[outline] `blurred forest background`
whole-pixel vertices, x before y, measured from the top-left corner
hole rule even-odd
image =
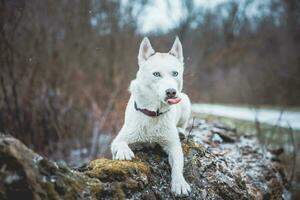
[[[154,2],[147,0],[118,1],[114,0],[63,0],[59,1],[47,0],[0,0],[0,131],[11,134],[20,139],[36,151],[57,160],[62,158],[67,162],[76,162],[71,157],[80,155],[86,159],[107,153],[110,141],[122,125],[124,111],[129,95],[127,89],[137,70],[137,59],[138,45],[145,34],[149,36],[155,49],[159,51],[168,51],[176,35],[182,40],[185,58],[185,84],[184,89],[194,102],[221,103],[251,105],[300,106],[300,0],[271,0],[254,11],[260,15],[249,15],[249,9],[256,1],[247,0],[243,1],[227,0],[211,9],[205,9],[192,1],[186,0],[178,1],[183,14],[173,27],[165,31],[155,30],[146,34],[141,31],[141,23],[138,19],[143,17],[145,9]],[[173,1],[166,1],[168,6]]]

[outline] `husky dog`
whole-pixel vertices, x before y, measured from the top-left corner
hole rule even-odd
[[[183,81],[184,62],[181,42],[180,42],[177,36],[171,50],[167,53],[163,53],[155,52],[152,47],[148,38],[144,38],[139,48],[138,61],[139,69],[136,76],[136,79],[132,80],[129,89],[131,96],[127,105],[125,113],[125,122],[119,133],[112,143],[111,148],[113,159],[118,160],[131,160],[134,156],[134,154],[127,144],[141,142],[158,143],[168,155],[169,160],[172,170],[171,190],[177,195],[188,195],[191,189],[189,185],[185,180],[183,173],[184,159],[179,136],[179,132],[184,133],[190,114],[191,107],[189,98],[186,94],[182,93]]]

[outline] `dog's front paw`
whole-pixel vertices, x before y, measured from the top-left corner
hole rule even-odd
[[[180,178],[178,179],[173,179],[171,185],[171,189],[173,193],[175,193],[176,196],[187,196],[191,190],[191,189],[190,185],[186,182],[184,178]]]
[[[133,157],[134,159],[134,154],[130,148],[126,145],[125,147],[125,145],[123,146],[118,148],[115,153],[113,157],[114,160],[132,160]]]

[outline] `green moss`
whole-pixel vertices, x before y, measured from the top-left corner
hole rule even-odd
[[[90,162],[89,167],[94,171],[97,173],[101,173],[103,171],[109,170],[113,172],[113,173],[117,173],[121,172],[126,173],[130,170],[133,169],[137,170],[145,174],[148,174],[149,172],[148,166],[144,163],[140,161],[119,161],[102,158],[100,159],[94,160]]]
[[[114,199],[125,199],[127,193],[138,189],[141,187],[139,182],[142,180],[135,180],[133,174],[139,173],[138,177],[143,176],[147,176],[149,173],[149,169],[147,165],[143,162],[137,160],[131,161],[119,161],[102,158],[95,160],[91,161],[87,167],[87,170],[83,173],[90,177],[99,179],[103,182],[108,182],[112,183],[112,194]]]
[[[144,174],[147,175],[149,174],[149,169],[147,165],[143,162],[139,161],[121,161],[111,160],[103,158],[89,162],[88,169],[85,173],[89,176],[98,178],[101,180],[106,178],[110,178],[112,177],[108,177],[112,175],[116,177],[124,177],[130,174],[131,172],[136,171]]]
[[[40,184],[45,192],[43,195],[45,195],[45,199],[58,200],[62,199],[69,200],[83,198],[81,195],[83,194],[94,197],[96,200],[96,196],[102,193],[102,187],[101,182],[97,179],[93,179],[87,176],[83,173],[71,170],[69,170],[64,172],[56,171],[55,174],[52,174],[53,178],[53,181],[51,181],[51,177],[46,177],[46,181],[44,181]]]

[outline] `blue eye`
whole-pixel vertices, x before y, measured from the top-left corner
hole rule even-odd
[[[161,77],[161,74],[159,72],[155,72],[152,74],[156,77]]]
[[[178,72],[177,71],[173,71],[172,74],[172,76],[176,77],[177,75],[178,77]]]

